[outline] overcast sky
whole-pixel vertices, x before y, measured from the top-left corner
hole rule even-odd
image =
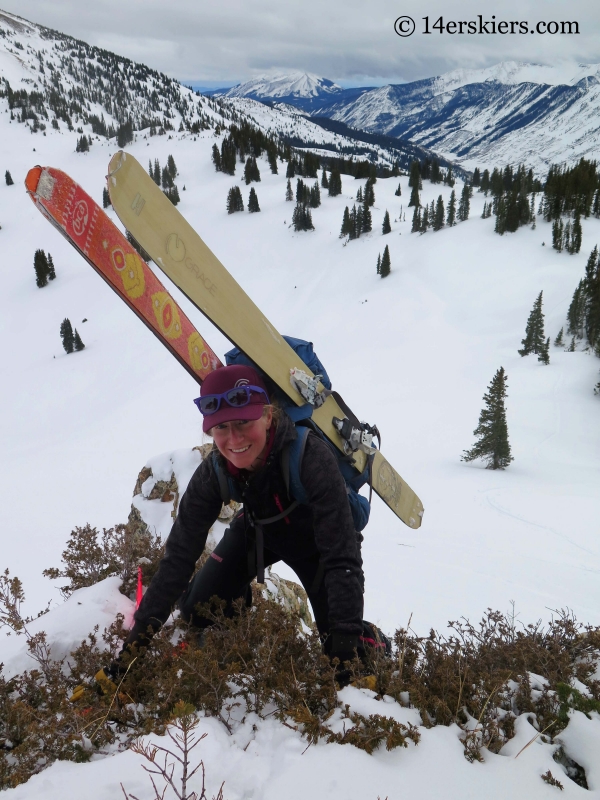
[[[306,0],[287,5],[277,0],[95,0],[0,0],[1,7],[31,20],[144,63],[186,83],[208,86],[227,86],[272,71],[307,70],[347,86],[374,85],[427,78],[459,67],[482,67],[509,60],[554,64],[565,61],[600,63],[600,0],[554,1],[504,0],[500,2],[465,0],[455,3],[443,0]],[[578,22],[579,35],[477,33],[473,35],[432,32],[426,36],[423,17],[428,16],[430,28],[442,14],[444,22],[477,21],[480,13],[485,20],[528,22],[531,27],[538,22]],[[413,17],[416,27],[414,34],[403,38],[395,34],[394,21],[402,15]]]

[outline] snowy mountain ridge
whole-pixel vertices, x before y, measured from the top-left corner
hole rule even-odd
[[[341,87],[329,80],[308,72],[295,71],[288,73],[278,73],[270,75],[263,75],[233,87],[224,93],[223,97],[250,97],[255,99],[320,98],[333,96],[344,91]]]
[[[315,116],[326,116],[360,130],[396,137],[433,150],[468,169],[524,163],[542,176],[552,163],[573,162],[582,157],[593,158],[600,145],[600,65],[565,62],[553,65],[508,61],[482,69],[457,69],[441,75],[408,83],[367,89],[347,89],[333,95],[287,96],[285,101]],[[236,87],[236,95],[244,94],[272,103],[276,98],[263,89],[259,95],[254,94],[250,83]]]

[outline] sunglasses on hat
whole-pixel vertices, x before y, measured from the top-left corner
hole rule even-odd
[[[270,403],[266,391],[258,386],[250,385],[243,385],[245,386],[236,387],[223,393],[207,395],[194,399],[194,402],[204,417],[214,414],[219,410],[222,401],[234,408],[240,408],[249,405],[252,391],[264,395],[266,404]]]

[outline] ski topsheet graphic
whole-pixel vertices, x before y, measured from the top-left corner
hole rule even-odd
[[[104,212],[86,192],[65,173],[53,168],[36,166],[28,172],[25,183],[28,193],[40,211],[65,237],[150,329],[199,383],[215,368],[223,365],[137,252]]]
[[[370,451],[370,438],[354,428],[352,436],[343,430],[345,440],[339,433],[340,421],[348,418],[334,397],[323,395],[323,386],[244,291],[138,162],[129,154],[120,151],[110,160],[108,186],[111,204],[127,229],[163,271],[186,295],[202,313],[254,362],[300,407],[308,401],[313,405],[312,419],[322,432],[344,453],[351,449],[355,467],[360,473],[365,469],[369,452],[373,452],[372,477],[373,489],[405,524],[417,529],[420,525],[423,513],[422,502],[378,450]]]

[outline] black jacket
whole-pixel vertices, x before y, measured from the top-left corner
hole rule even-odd
[[[337,465],[337,461],[329,446],[315,435],[309,433],[303,458],[300,477],[309,501],[307,505],[300,505],[288,515],[289,523],[284,520],[264,526],[264,545],[284,561],[300,559],[319,553],[324,570],[324,581],[327,592],[330,631],[354,635],[362,633],[363,593],[363,575],[358,536],[355,532],[344,481]],[[198,559],[204,550],[209,530],[218,517],[222,503],[217,475],[211,458],[206,458],[197,468],[181,500],[177,517],[166,543],[165,554],[135,616],[135,624],[127,642],[135,641],[150,625],[156,630],[165,622],[191,577]],[[245,505],[258,520],[276,516],[280,511],[274,496],[287,508],[291,501],[287,496],[280,465],[281,449],[296,436],[295,426],[284,413],[278,424],[272,447],[264,467],[255,472],[242,472],[243,478],[237,482]]]

